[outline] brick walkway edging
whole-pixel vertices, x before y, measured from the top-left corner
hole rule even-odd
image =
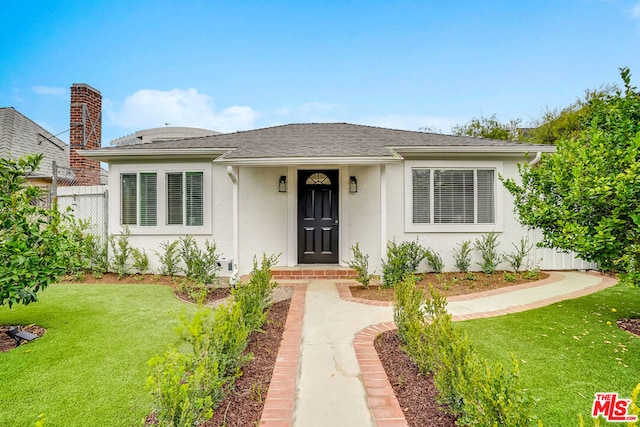
[[[376,427],[407,427],[408,424],[374,346],[374,342],[377,336],[384,332],[397,329],[396,324],[392,321],[367,327],[356,334],[353,343],[368,401]],[[572,299],[587,295],[617,284],[617,279],[595,272],[588,273],[601,277],[601,282],[593,286],[567,294],[541,300],[528,304],[491,312],[485,312],[456,316],[452,316],[452,321],[458,321],[497,316],[538,308],[568,299]],[[368,301],[352,297],[348,283],[337,284],[341,299],[355,302]],[[477,298],[488,295],[511,291],[518,286],[520,289],[534,287],[529,283],[520,285],[473,294]],[[542,281],[535,282],[538,286],[550,283],[560,279],[558,274],[550,273],[550,277]],[[464,294],[461,299],[472,299],[473,297]]]
[[[271,427],[292,427],[296,393],[296,385],[298,373],[302,328],[307,287],[305,283],[287,284],[283,286],[292,286],[294,289],[286,321],[282,340],[278,352],[271,380],[265,400],[264,408],[261,415],[260,426]]]

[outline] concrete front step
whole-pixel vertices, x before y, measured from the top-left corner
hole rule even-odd
[[[286,267],[275,267],[271,270],[273,280],[294,280],[317,279],[343,279],[356,278],[357,274],[355,270],[347,267],[335,266],[318,266],[304,265],[306,266]]]

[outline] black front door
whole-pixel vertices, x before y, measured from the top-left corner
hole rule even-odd
[[[330,264],[338,262],[339,257],[338,250],[338,170],[304,170],[298,172],[298,264],[324,263]]]

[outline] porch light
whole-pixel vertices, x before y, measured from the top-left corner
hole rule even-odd
[[[357,193],[357,178],[354,176],[350,176],[349,185],[349,192],[352,193]]]
[[[280,176],[279,181],[278,187],[278,191],[282,193],[287,192],[287,177],[285,176]]]

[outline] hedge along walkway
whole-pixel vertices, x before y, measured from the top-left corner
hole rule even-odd
[[[581,297],[614,285],[618,282],[610,277],[594,273],[562,272],[564,273],[550,273],[550,277],[545,280],[472,294],[452,297],[448,297],[448,308],[452,315],[452,320],[457,321],[499,316],[528,310],[541,307],[565,300]],[[373,343],[378,334],[385,331],[396,329],[394,322],[390,321],[362,329],[356,336],[353,342],[354,349],[361,368],[363,381],[366,387],[367,398],[377,427],[406,427],[407,423],[374,347]],[[358,300],[351,297],[347,285],[342,287],[342,295],[351,300]]]
[[[267,395],[260,425],[269,427],[362,426],[394,427],[407,425],[372,342],[380,332],[394,329],[392,304],[357,299],[352,297],[348,287],[355,281],[333,280],[293,281],[279,280],[280,286],[293,286],[295,289],[271,384]],[[522,311],[589,294],[616,284],[615,280],[604,276],[582,273],[564,272],[551,274],[549,278],[542,281],[468,295],[448,298],[454,321],[493,316]]]

